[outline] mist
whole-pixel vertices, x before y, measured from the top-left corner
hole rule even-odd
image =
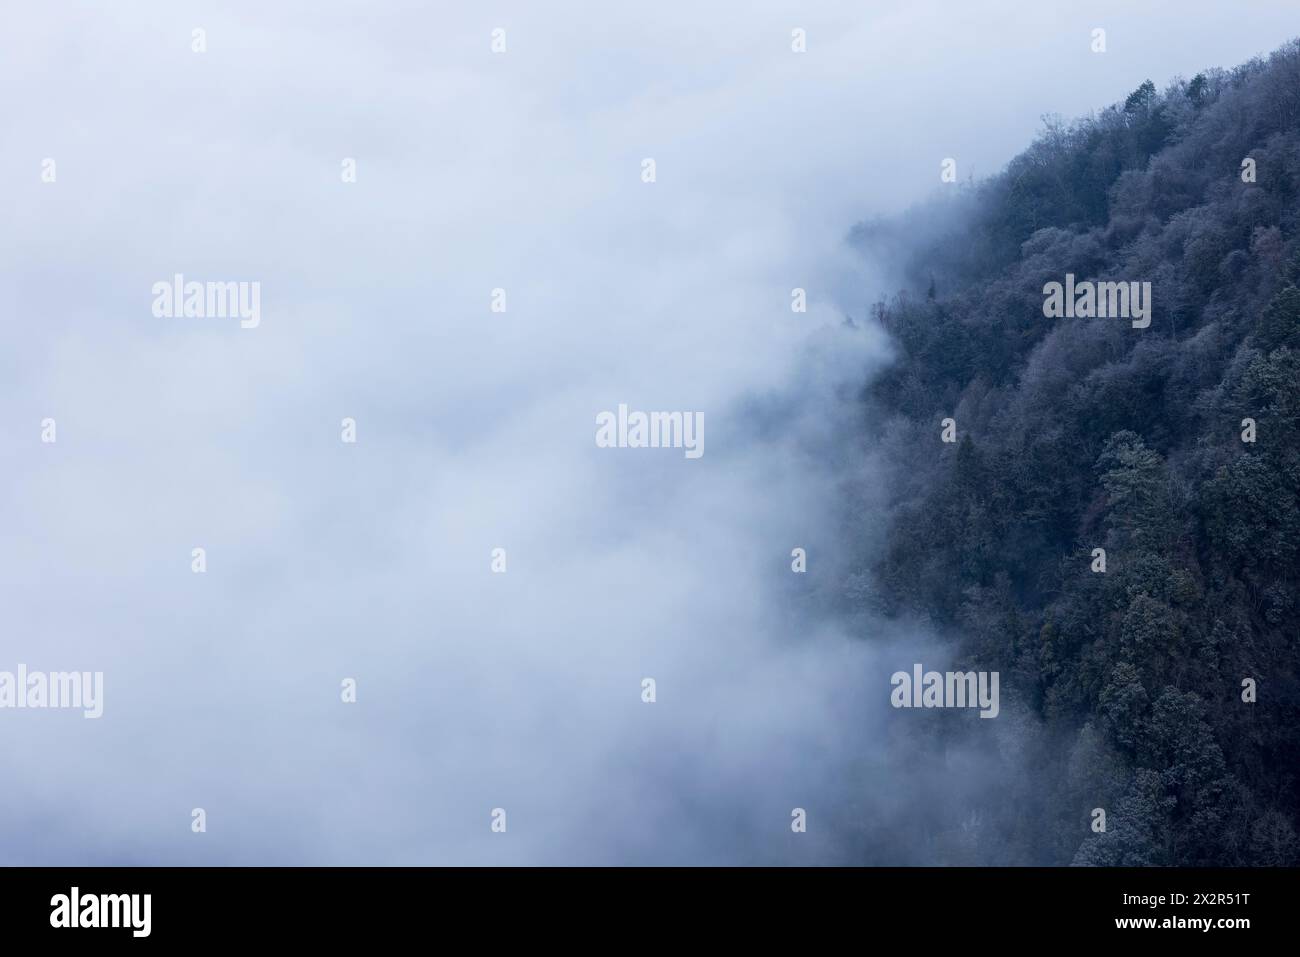
[[[839,4],[667,4],[625,12],[593,3],[445,8],[413,3],[228,5],[150,2],[106,9],[91,4],[9,7],[2,16],[4,268],[0,363],[2,669],[103,671],[104,715],[23,710],[0,713],[0,752],[8,769],[0,859],[9,864],[300,864],[945,863],[932,837],[978,813],[1014,773],[1022,707],[1005,698],[997,722],[960,714],[962,748],[931,746],[937,716],[889,708],[890,673],[946,665],[945,635],[845,611],[844,576],[889,516],[860,506],[884,480],[861,428],[861,388],[892,354],[867,314],[897,278],[846,240],[855,224],[931,197],[943,158],[956,157],[961,179],[993,173],[1030,140],[1044,113],[1085,114],[1137,86],[1261,53],[1287,32],[1285,5],[1102,4],[1083,12],[1053,5]],[[596,447],[595,416],[618,407],[703,413],[706,453]],[[261,323],[151,315],[151,284],[179,273],[192,280],[260,282]],[[1090,57],[1088,30],[1106,26],[1112,52]],[[793,28],[807,30],[808,53],[791,53]],[[43,419],[57,420],[57,443],[40,442]],[[807,811],[807,834],[791,832],[792,809]],[[191,832],[191,809],[206,810],[207,833]],[[794,548],[807,550],[807,573],[790,571]],[[206,549],[207,572],[190,571],[194,547]],[[508,812],[506,833],[490,830],[493,808]],[[57,182],[41,182],[42,159],[57,161]],[[355,420],[356,443],[340,442],[341,420]],[[807,290],[807,312],[791,311],[793,289]],[[340,702],[340,681],[352,678],[357,702]],[[206,53],[192,52],[192,29],[206,29]]]

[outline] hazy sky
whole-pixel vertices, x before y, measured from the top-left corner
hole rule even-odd
[[[872,487],[871,451],[851,442],[852,393],[888,355],[868,326],[845,327],[886,289],[842,241],[855,221],[898,210],[938,189],[940,160],[955,157],[961,179],[993,173],[1030,140],[1045,112],[1074,116],[1120,99],[1136,86],[1271,51],[1296,29],[1293,3],[659,3],[213,3],[6,3],[0,10],[0,244],[0,669],[104,671],[104,718],[54,711],[0,711],[0,863],[477,863],[829,861],[853,855],[845,823],[863,818],[906,834],[910,806],[947,783],[899,766],[888,674],[942,654],[909,629],[849,627],[805,614],[848,534],[870,536],[885,516],[841,514],[843,482]],[[706,454],[595,447],[594,416],[617,407],[703,412]],[[151,286],[174,276],[261,283],[261,323],[153,316]],[[1003,718],[971,728],[990,740],[1015,733],[1016,703],[1003,701]],[[805,580],[788,570],[794,546],[810,549]],[[791,808],[809,810],[809,834],[791,838]],[[791,288],[808,289],[808,313],[790,311]],[[507,809],[507,833],[489,832],[493,807]],[[340,702],[340,680],[357,679],[358,702]],[[507,549],[508,572],[491,573],[490,551]],[[1107,53],[1089,51],[1092,28],[1107,30]],[[207,573],[190,572],[193,547],[207,549]],[[190,833],[194,807],[207,810],[208,833]],[[357,420],[357,443],[340,442],[342,418]],[[39,441],[44,418],[57,420],[57,443]],[[791,53],[793,28],[807,30],[807,53]],[[658,701],[641,702],[642,678],[656,679]],[[489,310],[492,289],[506,289],[507,312]],[[656,183],[641,182],[642,159],[656,160]],[[357,182],[341,182],[343,159],[356,159]],[[192,29],[206,29],[206,53],[192,52]],[[56,160],[57,182],[41,182],[43,159]],[[493,29],[505,29],[506,53],[491,52]]]

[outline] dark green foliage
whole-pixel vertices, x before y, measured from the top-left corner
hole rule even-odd
[[[991,181],[963,190],[945,211],[921,210],[918,247],[899,267],[909,291],[877,307],[876,317],[898,342],[900,359],[868,389],[867,400],[894,468],[894,521],[869,594],[886,614],[920,617],[956,635],[962,661],[1002,673],[1002,700],[1031,714],[1023,749],[1036,794],[1050,795],[1033,814],[1009,808],[987,830],[1037,864],[1300,864],[1300,162],[1300,44],[1294,44],[1233,71],[1208,71],[1159,93],[1148,80],[1117,106],[1069,127],[1051,120],[1041,138]],[[1042,288],[1069,272],[1082,279],[1151,281],[1155,313],[1147,330],[1117,319],[1044,319]],[[906,223],[861,226],[855,238],[870,249],[908,234]],[[941,444],[939,421],[955,417],[960,441]],[[1096,806],[1107,809],[1107,832],[1092,833],[1089,815]],[[1257,682],[1258,702],[1242,701],[1242,680]],[[1106,551],[1105,574],[1090,570],[1095,548]],[[1256,162],[1256,182],[1240,178],[1245,157]],[[1246,418],[1254,421],[1255,442],[1242,441]]]

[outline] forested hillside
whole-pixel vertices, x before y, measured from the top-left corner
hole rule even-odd
[[[1004,862],[1113,865],[1300,864],[1300,188],[1300,42],[1264,59],[1175,81],[1163,93],[1145,82],[1121,103],[1071,125],[1055,122],[999,175],[898,221],[864,224],[854,239],[877,256],[896,256],[906,290],[874,311],[898,345],[898,358],[866,391],[871,440],[888,461],[894,510],[886,549],[856,570],[874,586],[854,600],[897,619],[924,619],[958,642],[960,666],[1001,671],[1004,716],[1012,704],[1033,716],[1023,756],[1030,769],[1013,806],[987,824],[980,843]],[[1145,330],[1119,318],[1044,318],[1044,285],[1069,273],[1082,279],[1152,282],[1153,320]],[[955,418],[957,442],[941,443],[941,419]],[[1090,829],[1094,807],[1107,810],[1105,833]],[[1244,679],[1253,679],[1257,701],[1243,701]],[[1098,548],[1105,550],[1105,572],[1094,570]]]

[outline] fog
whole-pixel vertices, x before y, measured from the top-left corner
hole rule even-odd
[[[54,710],[1,710],[0,862],[11,864],[933,863],[927,830],[999,794],[985,754],[1013,755],[1022,709],[1006,699],[996,722],[965,715],[967,751],[930,752],[934,716],[889,708],[889,674],[918,662],[942,668],[945,638],[916,625],[840,616],[847,555],[873,543],[889,515],[867,508],[882,482],[855,398],[890,350],[867,311],[895,280],[845,242],[853,224],[930,197],[946,156],[964,179],[993,173],[1030,140],[1045,113],[1077,115],[1119,99],[1149,76],[1157,83],[1267,51],[1294,27],[1290,5],[938,3],[500,4],[9,4],[0,15],[4,320],[0,327],[1,667],[104,672],[104,717]],[[595,416],[618,407],[703,413],[705,453],[595,446]],[[151,286],[178,273],[191,280],[260,282],[261,321],[153,316]],[[1107,29],[1108,53],[1089,52],[1091,28]],[[807,810],[807,834],[791,832],[792,809]],[[790,571],[795,547],[807,549],[807,573]],[[806,29],[807,53],[791,52],[793,28]],[[207,833],[191,832],[191,809],[206,811]],[[505,834],[489,829],[494,807],[509,815]],[[190,571],[194,547],[206,549],[207,572]],[[791,311],[792,289],[807,290],[807,312]],[[356,420],[356,443],[340,441],[342,419]],[[339,700],[343,679],[356,680],[356,703]],[[41,442],[43,419],[57,421],[57,442]],[[206,53],[192,52],[192,29],[206,29]],[[43,159],[56,160],[57,181],[41,182]]]

